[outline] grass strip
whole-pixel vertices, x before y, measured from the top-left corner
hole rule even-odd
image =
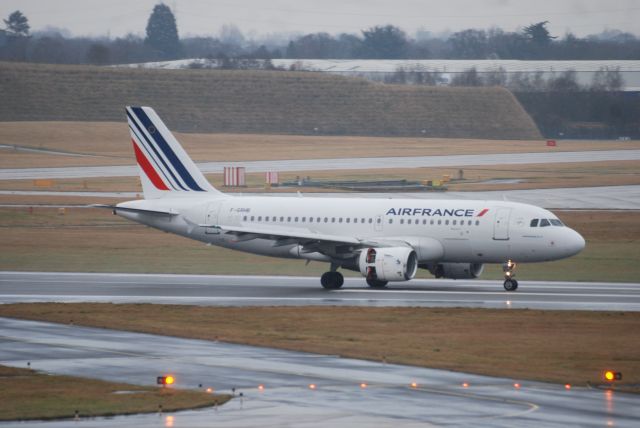
[[[75,417],[75,411],[81,417],[109,416],[157,412],[161,404],[163,412],[169,412],[220,405],[229,400],[230,395],[212,394],[200,391],[142,386],[69,376],[51,375],[28,369],[0,366],[0,421],[17,420],[41,420],[71,418]]]
[[[640,313],[614,312],[414,308],[326,307],[200,307],[173,305],[84,303],[79,304],[38,303],[0,305],[0,316],[11,317],[208,340],[214,340],[380,361],[505,377],[581,385],[602,383],[602,370],[614,369],[624,373],[622,385],[640,384],[640,349],[637,345],[637,333],[640,329]]]

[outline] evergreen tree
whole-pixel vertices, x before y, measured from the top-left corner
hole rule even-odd
[[[180,56],[182,52],[182,47],[178,36],[178,32],[175,18],[170,8],[163,4],[157,4],[154,8],[149,18],[146,29],[147,36],[145,40],[145,44],[153,49],[161,59],[172,59]]]
[[[400,28],[390,25],[385,26],[376,26],[363,31],[363,41],[362,45],[364,58],[383,59],[398,59],[405,58],[409,43],[405,34]]]
[[[18,9],[9,15],[8,19],[3,20],[6,26],[6,30],[7,36],[12,37],[26,37],[29,35],[29,31],[30,27],[28,23],[28,20]]]
[[[557,37],[552,37],[546,27],[549,22],[548,21],[538,22],[539,23],[532,24],[524,28],[523,32],[526,38],[535,44],[541,46],[546,46],[550,44],[552,40]]]

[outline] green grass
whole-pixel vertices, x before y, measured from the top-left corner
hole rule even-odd
[[[72,418],[77,410],[80,417],[107,416],[157,412],[160,404],[166,412],[220,405],[231,399],[229,395],[215,395],[200,391],[142,386],[69,376],[51,375],[31,370],[0,366],[0,421],[40,419],[49,419]],[[133,393],[115,393],[118,391],[129,391]]]
[[[129,104],[152,105],[166,121],[170,129],[189,132],[221,132],[338,135],[358,135],[483,138],[498,139],[539,139],[540,135],[533,121],[510,92],[501,88],[455,88],[385,85],[359,79],[312,73],[266,71],[168,70],[120,69],[82,66],[0,63],[0,93],[4,94],[0,107],[0,121],[67,120],[124,121],[124,106]]]

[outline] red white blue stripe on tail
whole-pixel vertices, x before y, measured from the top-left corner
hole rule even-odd
[[[160,197],[169,192],[216,192],[165,125],[152,108],[148,107],[127,107],[126,112],[136,159],[141,171],[140,173],[146,199]]]

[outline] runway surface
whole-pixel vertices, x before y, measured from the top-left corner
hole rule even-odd
[[[330,291],[322,289],[317,277],[231,276],[56,273],[40,272],[0,272],[0,303],[35,302],[75,302],[154,303],[214,306],[269,306],[280,305],[303,306],[307,305],[399,307],[443,307],[516,308],[571,310],[595,310],[640,311],[640,283],[600,283],[521,281],[517,292],[504,292],[501,281],[459,280],[416,280],[397,284],[381,290],[368,289],[363,278],[346,278],[343,289]]]
[[[30,361],[32,368],[53,373],[105,379],[145,385],[154,385],[156,376],[168,373],[175,375],[177,388],[211,387],[220,392],[230,392],[232,388],[243,395],[216,409],[110,418],[83,419],[74,424],[86,427],[134,426],[139,427],[235,427],[258,426],[333,427],[401,427],[445,425],[451,426],[526,427],[604,426],[633,427],[640,426],[640,397],[635,395],[591,389],[491,377],[288,351],[99,329],[0,318],[0,364],[23,367]],[[68,427],[69,420],[57,422],[27,422],[0,424],[4,426],[33,427]]]
[[[222,173],[225,166],[244,166],[247,172],[256,172],[277,171],[281,172],[300,171],[318,171],[339,170],[405,168],[495,165],[539,164],[612,161],[617,160],[640,160],[640,150],[624,150],[561,152],[554,151],[535,153],[472,155],[426,156],[359,158],[317,159],[228,162],[207,162],[197,164],[203,173]],[[138,167],[134,165],[122,166],[73,167],[43,168],[0,169],[0,180],[36,179],[51,178],[74,178],[138,176]]]
[[[640,185],[629,185],[627,186],[612,186],[569,188],[514,190],[459,192],[422,192],[400,193],[315,193],[303,194],[307,197],[350,197],[382,198],[437,199],[476,199],[497,200],[506,199],[510,201],[526,203],[550,209],[591,209],[640,210]],[[113,198],[136,199],[141,197],[139,193],[131,192],[67,192],[45,191],[22,191],[0,190],[0,195],[62,196],[77,196],[97,198]],[[298,197],[293,193],[241,194],[233,193],[240,196],[247,195],[283,196]]]

